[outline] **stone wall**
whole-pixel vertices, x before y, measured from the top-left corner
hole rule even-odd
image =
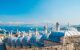
[[[68,37],[65,37],[65,44],[70,43],[80,43],[80,36],[72,36]]]
[[[18,48],[9,47],[11,46],[6,46],[7,50],[73,50],[74,49],[74,45],[72,44],[68,44],[66,45],[62,46],[64,45],[62,45],[50,46],[38,48],[39,47],[31,48],[19,48],[17,47]]]

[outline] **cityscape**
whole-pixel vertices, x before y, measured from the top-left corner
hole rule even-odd
[[[79,45],[80,41],[80,30],[79,32],[80,27],[79,26],[71,25],[67,24],[69,25],[63,26],[61,27],[59,23],[58,22],[53,26],[54,25],[49,26],[51,25],[37,25],[39,26],[34,25],[30,24],[32,25],[13,25],[15,26],[10,25],[6,26],[8,25],[0,26],[1,27],[0,30],[0,44],[1,48],[0,49],[3,50],[27,50],[25,49],[30,50],[76,50],[74,49],[79,50],[80,49]]]
[[[80,0],[0,0],[0,50],[80,50]]]

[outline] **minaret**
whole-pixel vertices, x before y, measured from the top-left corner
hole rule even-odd
[[[26,37],[26,32],[24,31],[22,31],[24,37],[25,35]]]
[[[45,32],[47,35],[48,31],[48,27],[47,26],[48,25],[44,26]]]
[[[29,30],[28,36],[32,36],[31,30]]]
[[[10,31],[9,33],[9,38],[10,36]]]
[[[35,35],[38,35],[38,31],[36,27]]]
[[[9,32],[9,37],[12,37],[12,32]]]
[[[56,31],[59,31],[60,29],[59,23],[57,21],[56,26]]]
[[[70,24],[68,22],[67,29],[70,30]]]
[[[18,35],[18,30],[17,28],[16,34]]]
[[[6,37],[6,30],[4,30],[4,37]]]
[[[16,34],[18,35],[19,38],[21,32],[17,29],[17,30]]]
[[[12,36],[12,29],[11,31],[11,38]]]

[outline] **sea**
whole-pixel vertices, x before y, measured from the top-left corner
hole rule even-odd
[[[7,34],[8,33],[12,31],[13,35],[14,34],[18,31],[17,30],[21,32],[23,31],[28,32],[30,31],[28,30],[35,31],[36,31],[36,27],[38,31],[44,31],[44,26],[38,25],[39,26],[31,25],[0,25],[0,30],[2,30],[4,31],[0,31],[0,34],[3,34],[5,30]],[[49,26],[48,29],[49,30],[51,30],[53,28]]]

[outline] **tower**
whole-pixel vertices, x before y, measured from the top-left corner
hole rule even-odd
[[[59,23],[57,21],[56,26],[56,31],[59,31],[60,29]]]
[[[44,26],[45,32],[47,35],[48,31],[48,27],[47,26],[48,25]]]
[[[20,33],[22,33],[17,29],[16,35],[17,33],[18,37],[20,37]]]
[[[38,31],[36,27],[35,35],[38,35]]]

